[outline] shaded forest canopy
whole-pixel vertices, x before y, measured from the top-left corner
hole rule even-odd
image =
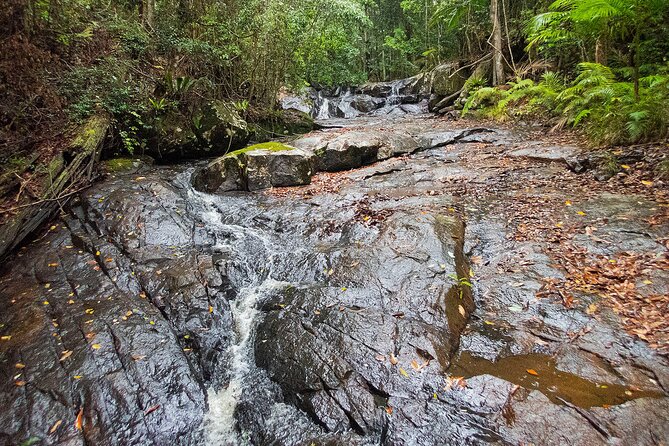
[[[110,145],[119,153],[137,153],[162,138],[174,142],[173,128],[199,128],[212,100],[226,100],[229,108],[251,122],[276,118],[277,95],[282,88],[298,91],[307,86],[351,85],[411,76],[452,60],[477,74],[475,67],[488,63],[491,67],[470,78],[460,109],[502,119],[536,114],[561,126],[581,126],[597,145],[666,139],[669,117],[665,104],[668,97],[669,3],[664,0],[568,0],[546,1],[471,0],[190,0],[66,0],[8,0],[0,13],[3,52],[0,61],[0,158],[19,170],[64,149],[63,135],[95,113],[105,113],[111,117]],[[490,88],[510,82],[505,88]]]

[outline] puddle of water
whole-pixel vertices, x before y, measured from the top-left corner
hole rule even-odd
[[[533,354],[512,356],[499,359],[495,362],[475,356],[468,352],[462,352],[448,370],[451,375],[468,378],[486,374],[500,378],[530,390],[538,390],[548,397],[553,403],[563,405],[565,401],[582,408],[599,407],[604,407],[622,404],[628,401],[644,397],[660,398],[665,396],[662,392],[647,390],[640,390],[616,384],[594,382],[573,374],[559,370],[554,359],[550,356],[538,354]],[[537,375],[531,374],[528,370],[534,371]]]

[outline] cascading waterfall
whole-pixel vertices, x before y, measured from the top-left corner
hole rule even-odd
[[[416,100],[416,95],[403,95],[401,89],[406,86],[406,80],[400,80],[389,83],[382,83],[380,88],[364,86],[359,89],[339,87],[329,95],[323,90],[319,90],[314,93],[312,116],[320,121],[334,118],[343,118],[348,119],[367,115],[414,114],[426,111],[426,101],[420,104],[407,107],[407,102]]]
[[[206,419],[207,437],[207,445],[235,446],[246,443],[243,435],[239,434],[235,417],[235,411],[241,398],[244,387],[257,378],[253,375],[256,371],[253,347],[254,331],[258,321],[258,311],[257,307],[259,300],[271,293],[282,290],[288,284],[268,279],[259,284],[242,289],[231,307],[236,329],[236,342],[231,348],[231,360],[230,381],[226,388],[218,391],[210,390],[208,396],[210,410]]]
[[[324,95],[322,91],[317,91],[317,97],[315,103],[316,119],[324,120],[330,118],[330,100],[326,97]]]
[[[345,118],[352,118],[357,116],[361,113],[353,107],[352,103],[354,99],[354,96],[350,89],[346,89],[343,95],[339,99],[337,106],[338,110],[343,116]]]
[[[391,85],[391,91],[386,101],[386,107],[396,105],[402,104],[402,98],[400,95],[400,90],[401,82],[396,82]]]
[[[239,404],[250,400],[252,405],[264,405],[270,408],[271,416],[264,421],[268,425],[276,425],[275,431],[279,431],[286,420],[308,426],[307,422],[294,406],[275,402],[270,396],[248,394],[250,388],[271,388],[272,384],[264,372],[256,366],[254,349],[255,331],[261,319],[262,313],[259,309],[264,301],[285,290],[293,284],[274,279],[272,267],[279,258],[288,254],[275,245],[267,233],[258,229],[223,222],[225,212],[219,208],[221,198],[195,191],[182,181],[183,186],[188,188],[189,203],[216,238],[215,251],[234,254],[228,265],[237,271],[238,291],[230,306],[235,328],[235,340],[229,351],[229,382],[225,388],[208,390],[209,411],[205,421],[205,444],[213,446],[241,446],[250,444],[248,437],[239,426],[235,414]],[[264,258],[262,265],[258,264],[257,258]],[[255,253],[248,257],[244,253]]]

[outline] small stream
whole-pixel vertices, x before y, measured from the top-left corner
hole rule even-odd
[[[258,192],[200,193],[190,186],[195,165],[144,167],[142,171],[118,174],[83,194],[51,229],[13,261],[0,283],[3,374],[12,378],[1,382],[8,411],[0,412],[0,444],[19,444],[30,436],[41,437],[58,422],[69,429],[55,432],[45,444],[70,444],[75,437],[90,444],[170,444],[222,446],[517,444],[538,443],[604,445],[613,443],[651,445],[654,439],[667,437],[666,361],[622,331],[611,313],[587,314],[588,296],[579,296],[581,307],[567,308],[557,299],[536,297],[546,277],[565,277],[539,243],[514,240],[504,213],[525,191],[517,188],[540,176],[542,197],[565,193],[553,184],[563,165],[518,163],[507,154],[525,138],[504,130],[454,130],[450,122],[396,111],[408,106],[401,85],[374,86],[377,96],[349,89],[322,96],[317,116],[330,119],[332,135],[412,136],[429,147],[352,170],[315,176],[313,186]],[[612,196],[591,201],[575,219],[606,216],[613,229],[597,226],[600,237],[624,234],[625,240],[663,252],[646,234],[656,229],[641,226],[657,206],[634,196]],[[382,99],[368,115],[340,121],[330,117],[348,114],[361,97]],[[632,209],[644,218],[614,218],[621,209]],[[491,194],[476,188],[482,184],[494,186]],[[470,162],[481,151],[483,164]],[[73,428],[81,412],[82,430]]]
[[[339,87],[330,89],[308,90],[305,98],[291,96],[285,99],[282,105],[286,108],[295,108],[301,111],[308,110],[312,117],[326,124],[328,120],[336,118],[350,119],[365,116],[408,116],[427,112],[427,100],[429,95],[422,94],[419,88],[408,83],[411,80],[404,79],[390,82],[371,84],[361,87]]]
[[[308,363],[288,365],[283,379],[283,369],[268,370],[266,364],[286,354],[291,362],[305,360],[301,349],[313,350],[317,362],[339,361],[332,354],[347,356],[341,348],[351,348],[353,353],[365,346],[364,340],[356,337],[351,346],[337,345],[336,353],[320,341],[331,342],[331,338],[317,330],[313,317],[320,318],[336,309],[337,318],[351,308],[358,319],[367,307],[382,314],[392,310],[376,308],[411,282],[424,288],[425,297],[431,296],[436,284],[444,283],[442,314],[416,320],[419,326],[429,320],[428,336],[419,335],[411,342],[422,365],[437,359],[442,368],[434,370],[434,376],[463,376],[467,379],[488,375],[513,383],[529,391],[539,390],[557,405],[571,404],[585,408],[618,405],[638,398],[661,397],[661,393],[603,381],[596,382],[577,375],[559,371],[552,357],[540,354],[507,356],[493,361],[464,352],[451,359],[451,354],[456,352],[461,332],[466,331],[469,314],[474,309],[469,287],[455,288],[448,277],[439,278],[432,273],[422,278],[424,267],[451,270],[451,276],[466,277],[471,269],[461,247],[466,235],[456,218],[440,216],[439,206],[434,210],[435,216],[424,221],[429,225],[414,229],[401,198],[395,198],[394,212],[398,220],[384,223],[395,228],[384,235],[374,228],[356,228],[359,223],[351,222],[354,233],[348,234],[346,227],[335,229],[335,239],[321,233],[324,223],[334,218],[347,221],[347,207],[356,202],[354,188],[321,202],[317,199],[306,204],[267,196],[217,196],[195,192],[185,183],[191,207],[217,241],[213,249],[224,257],[236,291],[230,307],[235,331],[234,341],[229,350],[229,378],[222,388],[209,390],[206,423],[207,444],[229,446],[264,443],[269,438],[292,438],[296,431],[285,432],[284,425],[300,426],[300,439],[309,433],[318,436],[332,429],[318,407],[304,402],[304,397],[332,387],[322,375],[323,384],[302,383],[306,388],[296,394],[289,375],[310,374],[306,369],[314,367],[317,373],[322,365]],[[366,237],[377,238],[373,256],[383,263],[350,276],[348,270],[361,268],[358,256],[367,251],[351,254]],[[383,404],[399,404],[388,397],[394,384],[375,384],[373,374],[365,379],[365,389],[374,389],[372,399]],[[403,183],[405,174],[398,172],[368,184],[377,195],[385,187],[390,192]],[[397,283],[392,292],[378,302],[365,297],[370,295],[365,285],[384,282]],[[395,338],[389,346],[377,348],[375,356],[388,354],[388,350],[401,357],[408,355]],[[334,404],[328,411],[349,410],[331,390],[326,390],[329,401],[314,404]],[[355,432],[365,430],[361,423],[373,420],[358,421],[353,411],[345,416]],[[401,234],[398,247],[385,251],[386,235],[395,238],[394,234]],[[273,315],[268,329],[276,339],[267,340],[267,328],[258,334],[259,324],[267,325],[266,315]],[[409,304],[413,297],[400,304],[402,315],[423,304]],[[373,322],[366,333],[373,345],[378,334]],[[324,338],[313,346],[301,345],[305,335],[312,339]],[[331,281],[338,298],[322,300],[322,285],[326,294],[332,293]],[[398,254],[405,259],[386,272],[381,264],[397,262]],[[429,253],[417,264],[415,249]],[[347,364],[354,373],[364,378],[366,371]],[[276,343],[271,355],[263,350],[265,343]],[[417,361],[410,356],[406,360],[414,359],[401,370],[410,370]],[[289,322],[298,313],[300,319],[296,326]],[[350,321],[335,321],[345,330]],[[412,247],[410,234],[420,235]],[[285,299],[302,290],[308,294]],[[357,323],[353,323],[351,334],[360,329]],[[416,203],[423,208],[433,200]],[[427,386],[432,372],[425,372]],[[429,152],[422,162],[430,162]],[[346,297],[356,297],[347,304]],[[388,332],[400,330],[398,326]]]

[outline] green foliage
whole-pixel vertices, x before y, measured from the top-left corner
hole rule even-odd
[[[669,101],[669,75],[656,75],[640,78],[639,98],[637,100],[633,82],[619,80],[612,68],[593,63],[581,63],[579,67],[579,75],[567,88],[558,74],[551,72],[544,73],[540,82],[536,83],[529,78],[508,83],[508,89],[490,88],[480,88],[471,95],[464,108],[463,115],[475,109],[479,115],[500,119],[505,119],[515,116],[530,115],[534,116],[551,114],[556,117],[558,127],[566,125],[581,129],[595,145],[605,145],[640,142],[669,137],[669,110],[666,106]]]
[[[128,67],[119,63],[114,58],[108,58],[101,61],[98,65],[74,68],[63,77],[59,86],[60,93],[68,99],[70,104],[69,109],[70,114],[76,121],[80,121],[91,115],[97,109],[106,111],[115,116],[123,115],[131,112],[140,113],[144,112],[145,106],[142,89],[146,88],[141,84],[135,84],[126,81]]]
[[[168,95],[174,97],[180,98],[184,96],[192,90],[195,85],[196,81],[189,76],[173,77],[172,73],[168,71],[165,75],[164,82]]]
[[[639,98],[635,97],[634,85],[629,82],[619,81],[614,72],[609,68],[595,63],[584,63],[579,66],[580,73],[572,85],[561,93],[558,98],[563,116],[563,123],[582,128],[593,142],[599,144],[611,144],[629,142],[636,142],[666,137],[669,124],[669,115],[666,104],[669,99],[669,75],[656,75],[640,79]]]
[[[157,99],[149,98],[149,101],[153,109],[156,113],[161,113],[165,111],[168,107],[168,102],[163,98]]]
[[[548,114],[557,106],[558,91],[564,87],[564,83],[555,72],[547,72],[542,75],[541,81],[536,83],[531,79],[519,79],[514,82],[509,82],[508,89],[486,87],[475,90],[468,100],[463,110],[464,115],[472,109],[481,108],[480,115],[502,120],[515,116]]]
[[[138,58],[144,56],[150,50],[151,44],[151,37],[146,30],[139,22],[131,20],[127,20],[121,17],[115,16],[110,21],[107,28],[110,33],[119,40],[121,47],[126,54],[133,58]]]
[[[645,51],[644,39],[649,40],[650,35],[666,28],[666,19],[669,12],[669,3],[665,0],[555,0],[547,11],[537,15],[529,21],[527,28],[529,50],[536,48],[547,57],[563,59],[571,54],[584,53],[589,60],[600,62],[608,58],[609,52],[616,47],[629,54],[629,59],[637,69],[643,63],[641,59],[654,63],[662,61],[662,57],[649,57],[651,52]]]
[[[206,133],[205,110],[214,101],[226,101],[236,116],[249,119],[275,107],[278,93],[283,87],[350,85],[410,76],[446,61],[459,60],[473,67],[491,53],[491,0],[202,0],[195,2],[109,0],[73,0],[66,2],[37,0],[26,3],[2,25],[30,45],[15,42],[0,65],[0,77],[7,80],[12,105],[0,107],[0,119],[10,131],[20,125],[24,135],[32,136],[36,128],[44,128],[42,117],[62,116],[56,127],[64,127],[68,118],[76,123],[101,110],[112,115],[116,140],[128,153],[143,149],[152,134],[165,135],[168,127],[186,129],[185,133]],[[501,2],[504,63],[507,73],[529,73],[502,89],[488,88],[485,70],[467,82],[466,89],[473,92],[464,110],[502,119],[531,115],[549,116],[560,124],[581,128],[597,143],[650,140],[666,134],[667,73],[665,67],[669,49],[669,2],[665,0],[521,0]],[[610,68],[577,64],[604,60]],[[538,78],[537,71],[555,70]],[[15,57],[20,49],[26,52],[20,60]],[[12,73],[14,65],[25,72]],[[519,65],[542,68],[517,69]]]

